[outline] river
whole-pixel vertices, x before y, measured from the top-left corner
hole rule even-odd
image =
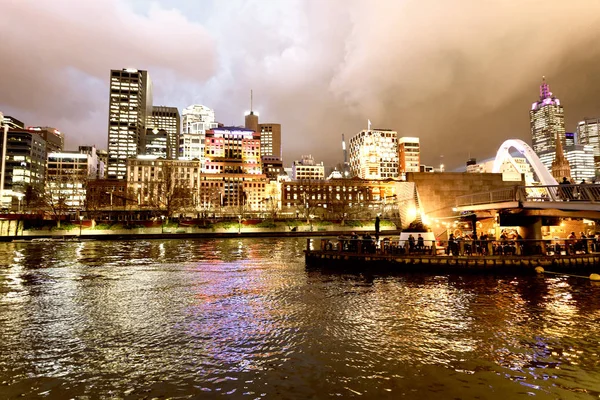
[[[347,274],[305,269],[303,255],[306,239],[284,238],[250,239],[228,239],[63,242],[57,243],[0,243],[0,398],[75,398],[241,398],[304,399],[312,398],[415,399],[508,399],[530,396],[542,399],[588,399],[600,397],[600,284],[582,278],[561,276],[507,276],[403,274]]]

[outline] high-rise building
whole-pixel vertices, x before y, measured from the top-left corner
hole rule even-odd
[[[260,132],[234,127],[222,127],[206,131],[206,159],[200,185],[201,197],[200,201],[204,208],[209,203],[214,203],[216,194],[220,196],[219,203],[224,207],[230,206],[236,208],[236,212],[242,211],[239,207],[243,208],[247,206],[252,209],[264,208],[266,178],[262,173],[260,145]]]
[[[200,160],[203,166],[205,157],[205,131],[219,127],[215,120],[215,114],[213,110],[205,106],[196,104],[185,108],[182,112],[183,128],[180,140],[180,145],[179,156],[188,160],[196,159]]]
[[[90,153],[84,152],[74,151],[55,153],[49,153],[46,171],[46,190],[49,201],[57,206],[64,207],[71,210],[83,210],[85,206],[87,181],[97,178],[97,167],[98,163],[94,147]]]
[[[258,124],[257,128],[261,135],[261,155],[264,156],[279,157],[281,160],[282,156],[281,129],[281,124],[275,123],[262,123]]]
[[[153,106],[149,126],[152,130],[165,131],[167,136],[166,144],[167,144],[166,158],[171,159],[176,159],[179,155],[179,147],[181,127],[181,123],[179,111],[176,107],[157,106]]]
[[[414,172],[419,172],[420,164],[420,145],[418,137],[402,137],[398,139],[399,168],[399,173]]]
[[[540,89],[540,93],[539,100],[532,104],[530,112],[530,124],[532,139],[532,147],[536,154],[540,155],[542,153],[550,151],[554,151],[556,138],[559,137],[565,146],[565,136],[564,111],[559,99],[553,95],[544,77]],[[550,170],[551,163],[543,163]]]
[[[168,133],[163,129],[159,129],[155,128],[153,129],[147,129],[145,137],[145,150],[144,154],[159,157],[166,159],[171,159],[169,156],[169,142],[168,144],[169,137]]]
[[[258,121],[259,115],[253,111],[251,109],[251,111],[245,114],[245,129],[252,130],[252,131],[259,132]]]
[[[588,183],[595,179],[596,174],[594,164],[594,153],[593,146],[577,144],[576,145],[565,147],[565,157],[569,162],[571,169],[571,177],[575,183],[580,183],[583,179]]]
[[[349,159],[351,174],[359,177],[363,179],[377,179],[398,178],[398,136],[396,131],[384,129],[363,130],[349,140]]]
[[[6,196],[10,196],[10,193],[24,193],[27,186],[37,187],[41,191],[44,182],[47,154],[46,141],[39,135],[34,132],[27,130],[8,130],[5,162],[4,189],[5,190],[3,202],[7,202]],[[0,155],[2,151],[2,140],[0,140]]]
[[[325,168],[322,161],[320,164],[316,163],[312,155],[303,155],[301,160],[297,160],[293,162],[292,167],[292,179],[299,180],[321,180],[325,179]]]
[[[45,140],[46,144],[46,149],[48,153],[53,152],[62,152],[64,148],[64,134],[57,129],[52,127],[27,127],[27,130],[39,135]]]
[[[152,84],[147,71],[126,68],[121,70],[111,70],[110,81],[109,115],[108,132],[108,162],[107,177],[113,179],[122,179],[126,176],[127,166],[127,158],[134,157],[144,152],[146,126],[152,111]]]
[[[580,121],[577,127],[577,131],[578,144],[592,146],[596,173],[600,175],[600,118],[586,118],[582,121]]]

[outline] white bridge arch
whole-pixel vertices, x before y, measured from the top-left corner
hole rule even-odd
[[[518,139],[509,139],[502,144],[498,150],[494,163],[492,173],[500,173],[502,165],[505,161],[509,161],[519,172],[519,168],[509,151],[512,147],[516,149],[523,155],[532,166],[536,175],[542,185],[557,185],[558,183],[548,170],[542,163],[531,147],[523,141]]]

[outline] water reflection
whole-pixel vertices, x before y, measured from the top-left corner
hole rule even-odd
[[[228,394],[239,396],[287,398],[366,396],[370,398],[425,397],[495,398],[528,394],[558,398],[600,394],[599,344],[600,287],[587,281],[566,277],[514,277],[342,274],[304,269],[302,254],[304,239],[234,239],[15,244],[0,244],[0,259],[7,260],[0,270],[0,393],[8,397],[41,395],[52,398],[78,397],[183,397]]]

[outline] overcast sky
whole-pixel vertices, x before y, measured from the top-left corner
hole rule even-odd
[[[600,115],[600,1],[594,0],[227,0],[0,0],[0,110],[29,124],[53,126],[65,133],[67,150],[86,143],[106,149],[110,69],[129,67],[148,70],[154,83],[154,104],[182,108],[197,102],[215,109],[217,120],[227,125],[243,125],[244,112],[249,109],[249,91],[254,90],[254,109],[260,113],[260,122],[282,123],[285,165],[307,153],[330,166],[342,161],[341,134],[351,137],[366,126],[369,118],[375,128],[395,129],[402,136],[419,136],[423,163],[438,166],[442,159],[448,170],[463,166],[468,157],[490,158],[505,139],[518,138],[530,142],[529,109],[537,97],[542,75],[546,76],[552,90],[565,107],[567,130],[571,132],[582,117]]]

